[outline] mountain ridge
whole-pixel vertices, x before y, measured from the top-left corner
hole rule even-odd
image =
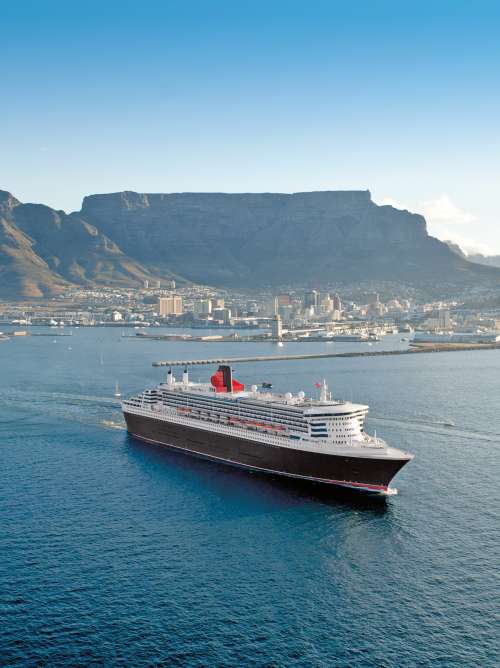
[[[95,286],[109,282],[115,285],[139,284],[143,280],[152,276],[150,272],[125,255],[115,243],[86,221],[76,214],[67,214],[42,204],[24,204],[5,191],[0,191],[0,295],[7,298],[38,298],[58,294],[74,286]]]
[[[482,253],[465,253],[457,243],[447,240],[445,242],[451,251],[472,263],[493,267],[500,268],[500,255],[486,255]]]
[[[500,268],[500,255],[486,255],[479,253],[471,253],[467,255],[467,261],[486,266]]]

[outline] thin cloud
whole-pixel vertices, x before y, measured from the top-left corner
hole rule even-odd
[[[453,202],[449,195],[443,193],[438,198],[424,202],[419,207],[419,212],[423,214],[427,221],[429,233],[443,240],[450,241],[458,245],[467,255],[478,253],[486,255],[492,254],[492,250],[489,246],[474,238],[475,226],[477,219],[475,215],[462,209]]]
[[[448,235],[444,229],[442,239],[457,244],[466,255],[476,254],[489,255],[493,255],[494,253],[491,248],[487,245],[465,236],[451,232]]]
[[[407,210],[411,211],[410,207],[406,206],[394,199],[389,197],[385,197],[378,201],[377,204],[382,205],[388,205],[400,210]]]
[[[448,194],[443,193],[438,197],[432,200],[428,200],[414,206],[408,205],[389,197],[382,198],[378,203],[382,205],[389,205],[401,210],[406,210],[421,214],[425,217],[429,234],[441,240],[453,242],[459,246],[466,255],[479,253],[485,255],[490,255],[494,254],[493,250],[486,244],[474,238],[475,226],[477,219],[475,215],[462,209],[454,203]]]
[[[420,206],[420,211],[425,217],[429,224],[436,225],[466,225],[474,223],[477,219],[474,215],[459,208],[451,199],[447,194],[444,193],[436,199],[424,202]]]

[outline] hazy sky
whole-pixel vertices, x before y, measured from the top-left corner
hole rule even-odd
[[[37,201],[68,210],[79,209],[84,194],[128,189],[149,192],[196,191],[292,191],[338,189],[370,189],[375,202],[388,202],[426,214],[431,233],[491,252],[500,252],[500,1],[470,1],[284,0],[179,1],[159,0],[0,0],[0,115],[2,134],[0,149],[0,186],[24,201]]]

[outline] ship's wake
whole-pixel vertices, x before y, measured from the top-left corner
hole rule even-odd
[[[500,434],[493,432],[479,431],[456,425],[452,420],[437,420],[431,419],[427,421],[419,418],[389,417],[375,415],[370,415],[367,422],[381,423],[411,431],[421,433],[426,433],[468,440],[478,440],[490,442],[499,442]]]
[[[31,418],[35,420],[48,416],[109,429],[124,430],[125,426],[120,407],[119,399],[104,396],[56,392],[34,392],[11,388],[7,391],[0,391],[0,425],[6,426],[10,421],[1,420],[1,411],[2,407],[21,412],[29,412]]]

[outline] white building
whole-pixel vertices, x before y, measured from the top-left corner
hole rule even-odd
[[[208,300],[199,300],[195,302],[194,306],[194,310],[196,314],[201,315],[210,315],[212,312],[212,302],[209,298]]]
[[[272,337],[276,339],[281,340],[283,332],[282,331],[282,323],[281,318],[279,314],[278,314],[273,318],[272,323]]]

